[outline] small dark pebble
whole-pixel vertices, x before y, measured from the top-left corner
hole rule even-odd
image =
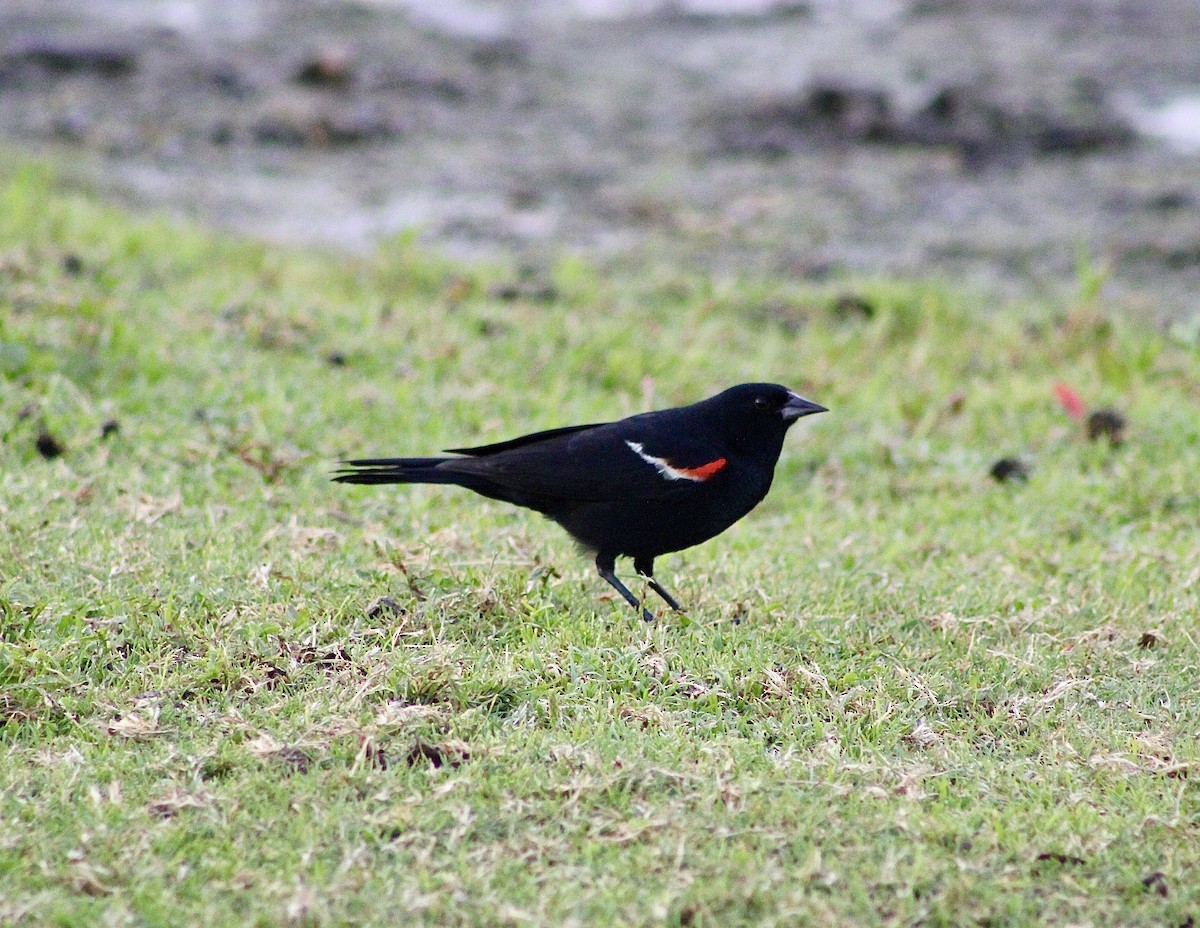
[[[361,144],[396,138],[400,133],[400,127],[384,108],[370,105],[331,107],[309,112],[281,109],[265,114],[251,128],[252,136],[257,143],[280,145],[286,147],[320,147]]]
[[[417,741],[406,755],[406,761],[409,766],[414,766],[422,759],[428,759],[435,768],[440,768],[444,762],[444,757],[442,753],[436,746]]]
[[[374,619],[389,615],[394,618],[398,618],[406,614],[407,610],[391,597],[386,596],[380,598],[366,610],[366,617],[370,619]]]
[[[1180,190],[1165,190],[1154,195],[1146,201],[1146,207],[1151,210],[1161,212],[1172,212],[1194,206],[1195,202],[1187,192]]]
[[[1142,884],[1147,890],[1152,891],[1164,898],[1168,897],[1169,893],[1169,889],[1166,878],[1164,873],[1159,870],[1148,875],[1141,880]]]
[[[489,288],[488,295],[493,298],[505,301],[514,301],[520,298],[521,294],[521,290],[519,286],[515,284],[500,284]]]
[[[1086,860],[1080,857],[1072,855],[1067,855],[1057,852],[1044,852],[1037,855],[1035,860],[1039,862],[1052,861],[1060,864],[1081,865],[1085,864]]]
[[[1186,242],[1158,240],[1160,241],[1136,243],[1124,249],[1124,257],[1132,261],[1157,265],[1173,270],[1182,270],[1200,265],[1200,247],[1193,242]]]
[[[284,747],[273,755],[274,760],[295,773],[305,773],[311,765],[312,760],[306,752],[298,748],[292,747]]]
[[[747,108],[744,103],[714,114],[718,150],[728,153],[777,157],[793,151],[806,149],[816,143],[881,141],[889,124],[890,110],[887,95],[880,91],[844,85],[820,83],[797,95],[791,94],[756,101]]]
[[[368,748],[366,752],[366,758],[370,766],[375,769],[384,770],[388,769],[389,763],[385,753],[382,747],[376,745]]]
[[[255,83],[236,66],[230,63],[222,63],[216,65],[207,76],[207,80],[216,90],[225,95],[238,99],[245,98],[255,90]]]
[[[328,667],[336,666],[352,662],[351,654],[343,647],[337,646],[319,651],[313,648],[303,648],[295,656],[297,661],[304,663],[312,663]]]
[[[343,87],[349,84],[354,75],[354,56],[349,48],[342,46],[330,46],[319,51],[299,67],[293,79],[298,83],[311,86]]]
[[[470,754],[465,751],[417,740],[406,756],[406,762],[409,767],[414,766],[423,759],[428,761],[435,768],[440,768],[444,766],[458,767],[470,758]]]
[[[477,330],[480,336],[484,338],[491,338],[502,334],[508,329],[504,323],[493,320],[485,319],[480,319],[477,323]]]
[[[299,148],[317,141],[319,136],[311,127],[301,120],[293,117],[289,114],[281,115],[272,114],[264,117],[254,124],[251,131],[255,141],[261,144],[268,144]]]
[[[33,36],[16,41],[7,51],[10,58],[32,64],[52,74],[90,73],[103,77],[120,77],[133,73],[137,67],[137,53],[132,47],[99,41],[77,41],[47,36]]]
[[[41,431],[36,440],[36,447],[39,454],[44,458],[49,460],[58,457],[63,454],[66,449],[62,443],[47,431]]]
[[[1123,443],[1127,424],[1126,418],[1120,413],[1110,408],[1096,409],[1089,415],[1086,422],[1086,429],[1089,440],[1096,441],[1102,438],[1107,438],[1110,444],[1115,447]]]
[[[235,134],[233,126],[228,121],[221,121],[212,126],[209,133],[209,139],[212,144],[217,145],[228,145],[234,140]]]
[[[1005,457],[995,461],[989,470],[989,475],[995,480],[1000,483],[1016,481],[1021,482],[1027,481],[1030,476],[1030,467],[1019,459],[1014,457]]]
[[[865,140],[880,140],[886,136],[891,116],[891,108],[888,94],[880,90],[830,83],[824,83],[811,87],[807,99],[807,111],[814,121],[829,128],[840,137]]]
[[[348,359],[346,354],[340,351],[332,351],[326,355],[326,362],[330,365],[336,367],[344,367],[348,364]]]
[[[1132,144],[1136,137],[1132,128],[1113,116],[1102,115],[1087,123],[1051,122],[1037,127],[1033,135],[1037,152],[1041,154],[1081,156],[1104,150],[1121,148]]]
[[[529,210],[538,208],[543,205],[545,197],[541,189],[531,185],[522,185],[509,191],[509,202],[514,209],[521,210]]]
[[[897,105],[890,90],[832,80],[817,82],[799,94],[791,93],[749,103],[740,101],[712,114],[718,152],[776,156],[821,145],[856,143],[929,147],[957,151],[965,169],[1014,165],[1036,155],[1079,156],[1132,144],[1136,137],[1132,127],[1097,93],[1074,111],[1044,112],[1015,105],[988,82],[939,87],[917,111]]]
[[[78,255],[74,253],[67,253],[62,259],[61,265],[64,272],[72,276],[79,276],[84,270],[84,264],[82,258]]]
[[[558,297],[558,290],[553,284],[530,281],[520,281],[496,285],[488,289],[488,297],[508,302],[523,300],[545,303],[554,302]]]
[[[875,304],[870,300],[857,294],[844,294],[836,298],[832,307],[834,316],[839,319],[845,321],[856,319],[870,320],[875,317],[877,310]]]
[[[470,53],[470,58],[475,64],[485,68],[493,68],[505,66],[512,67],[524,65],[528,60],[531,50],[526,43],[518,39],[504,37],[483,40],[477,43]]]
[[[120,425],[118,421],[114,419],[109,419],[102,424],[100,434],[102,439],[107,439],[116,435],[120,432]]]

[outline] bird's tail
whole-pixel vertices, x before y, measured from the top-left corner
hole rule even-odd
[[[457,459],[442,457],[415,458],[358,459],[340,462],[342,468],[331,478],[336,482],[359,484],[385,484],[408,483],[446,484],[460,483],[461,476],[449,471],[439,469],[438,465]]]

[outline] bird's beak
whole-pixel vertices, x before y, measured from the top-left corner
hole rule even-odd
[[[792,392],[788,401],[779,412],[786,421],[790,423],[804,416],[829,411],[826,407],[810,401]]]

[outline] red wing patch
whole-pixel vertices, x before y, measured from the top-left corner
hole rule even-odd
[[[656,469],[661,476],[668,480],[686,480],[698,482],[702,482],[710,478],[726,466],[727,460],[722,457],[700,466],[692,468],[685,468],[677,467],[665,459],[648,454],[641,443],[627,440],[626,444],[637,455]]]
[[[702,481],[707,480],[723,469],[727,463],[726,459],[722,457],[701,466],[693,468],[673,468],[681,474],[691,479]]]

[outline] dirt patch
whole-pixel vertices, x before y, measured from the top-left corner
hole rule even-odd
[[[1167,132],[1185,108],[1168,104],[1200,83],[1193,37],[1200,33],[1200,7],[1188,0],[1082,0],[1064,5],[1022,0],[769,3],[720,3],[385,2],[255,0],[234,6],[203,0],[175,3],[38,0],[0,9],[0,139],[57,150],[90,181],[134,203],[162,207],[265,237],[362,249],[406,229],[458,256],[511,255],[528,264],[570,248],[603,260],[664,260],[820,278],[861,271],[954,275],[1013,293],[1074,286],[1081,252],[1110,267],[1109,298],[1137,314],[1181,313],[1200,284],[1200,161],[1138,132]]]

